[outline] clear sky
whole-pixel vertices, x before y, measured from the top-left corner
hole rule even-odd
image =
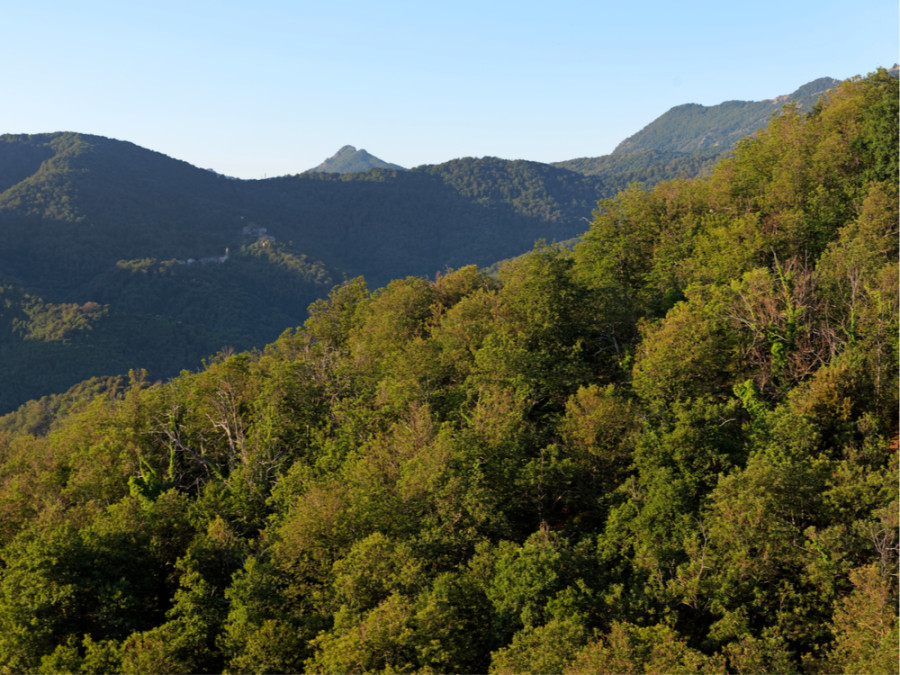
[[[449,1],[265,0],[152,0],[0,0],[0,59],[3,69],[0,133],[76,131],[122,139],[228,175],[251,178],[302,172],[349,144],[406,167],[437,163],[464,156],[495,156],[548,162],[604,154],[674,105],[691,102],[712,105],[729,99],[758,100],[785,94],[820,76],[847,78],[900,60],[900,11],[897,0],[764,0],[742,3],[696,1],[456,0]]]

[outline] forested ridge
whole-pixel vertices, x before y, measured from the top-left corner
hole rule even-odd
[[[361,277],[347,281],[310,307],[308,321],[260,351],[220,354],[199,371],[153,385],[138,371],[128,381],[96,381],[44,405],[55,413],[11,421],[0,434],[0,672],[244,672],[891,673],[897,668],[898,386],[898,80],[881,71],[840,84],[808,114],[788,110],[701,179],[659,182],[651,191],[634,187],[598,204],[589,230],[573,251],[546,244],[502,267],[496,279],[469,265],[430,279],[407,276],[372,292]],[[46,330],[69,308],[34,304]]]
[[[325,296],[334,284],[363,274],[372,289],[409,275],[432,277],[436,272],[471,264],[487,266],[529,251],[536,240],[568,241],[583,233],[596,202],[640,181],[648,188],[665,179],[706,173],[736,139],[735,128],[752,132],[781,108],[772,101],[749,103],[724,114],[717,105],[696,119],[671,111],[630,139],[637,152],[551,164],[491,157],[459,159],[404,171],[347,145],[317,169],[342,173],[307,173],[263,180],[235,180],[123,141],[72,132],[0,136],[0,358],[9,366],[0,372],[0,415],[32,399],[56,394],[88,378],[124,375],[130,369],[147,369],[152,380],[174,376],[183,368],[197,369],[204,358],[224,348],[243,350],[270,344],[287,327],[304,323],[308,304]],[[696,145],[717,138],[713,155],[670,150],[671,136]],[[827,80],[807,84],[788,99],[803,105],[826,88]],[[43,330],[48,319],[55,330]]]
[[[123,374],[130,368],[147,368],[154,379],[172,376],[226,346],[240,350],[264,345],[307,318],[306,307],[342,280],[364,274],[373,288],[409,274],[432,276],[438,271],[467,264],[486,265],[528,251],[538,238],[565,240],[582,233],[593,205],[604,192],[601,180],[539,163],[491,158],[458,160],[413,171],[376,170],[345,175],[313,173],[256,181],[235,181],[123,142],[77,133],[0,137],[0,281],[6,301],[0,307],[0,344],[5,362],[19,364],[19,372],[0,372],[0,412],[9,411],[27,400],[63,390],[89,377]],[[76,311],[56,315],[60,330],[50,334],[20,321],[18,330],[8,328],[23,312],[21,298],[35,306],[101,307],[102,319],[94,322]]]

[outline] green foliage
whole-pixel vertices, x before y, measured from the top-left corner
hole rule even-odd
[[[668,407],[678,400],[704,396],[722,396],[727,390],[727,386],[741,366],[736,358],[735,335],[726,330],[725,313],[721,304],[715,298],[706,303],[701,297],[693,297],[689,300],[678,304],[659,323],[643,325],[643,339],[636,353],[633,371],[633,386],[638,395],[649,404],[658,407]]]
[[[829,666],[841,672],[853,672],[890,673],[896,668],[896,647],[900,639],[896,609],[897,602],[896,589],[875,565],[853,570],[849,576],[854,588],[853,592],[837,605],[834,618],[835,645],[830,655]]]
[[[233,672],[271,673],[300,672],[304,662],[311,654],[307,642],[328,623],[322,618],[300,612],[293,607],[288,595],[288,579],[273,566],[254,557],[249,557],[241,570],[234,574],[233,581],[225,592],[229,609],[218,644],[226,658],[226,671]]]
[[[561,404],[576,385],[588,379],[604,365],[601,351],[599,355],[585,343],[593,338],[592,313],[593,300],[588,290],[575,279],[573,273],[574,261],[562,251],[552,248],[538,249],[531,255],[504,269],[501,274],[502,287],[498,292],[498,305],[495,315],[497,330],[487,335],[480,349],[475,355],[475,366],[471,378],[476,387],[490,384],[513,389],[536,405]]]
[[[562,672],[577,650],[585,643],[585,631],[579,624],[569,621],[560,621],[555,619],[546,624],[538,627],[529,627],[517,632],[509,646],[494,653],[489,673],[508,674],[534,672],[539,673]]]
[[[571,673],[589,672],[625,674],[630,673],[695,673],[726,672],[724,659],[708,656],[689,647],[672,628],[664,624],[643,627],[622,623],[615,623],[608,635],[589,644],[576,655],[572,663],[564,672]]]
[[[182,576],[181,587],[174,593],[174,604],[167,614],[168,621],[148,631],[133,634],[122,644],[122,668],[124,672],[143,673],[182,673],[215,672],[221,669],[221,661],[212,643],[223,619],[221,606],[216,600],[213,588],[196,571],[188,571]]]
[[[66,522],[40,529],[25,530],[3,549],[5,563],[0,600],[0,623],[3,627],[0,654],[4,668],[14,671],[37,671],[40,659],[54,651],[54,646],[70,642],[121,640],[132,633],[152,627],[162,615],[172,588],[169,567],[173,565],[189,531],[184,522],[183,501],[171,493],[152,506],[131,500],[120,503],[81,530]]]

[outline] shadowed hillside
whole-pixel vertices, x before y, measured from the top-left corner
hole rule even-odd
[[[569,241],[584,233],[596,203],[637,181],[650,188],[662,179],[706,174],[719,158],[717,153],[781,106],[781,100],[758,103],[731,102],[703,110],[690,106],[677,107],[621,145],[636,151],[550,164],[494,158],[464,158],[414,169],[368,168],[377,158],[347,145],[320,171],[256,181],[231,179],[127,142],[76,133],[0,136],[0,282],[12,296],[31,298],[36,307],[100,305],[104,318],[81,330],[78,312],[61,313],[58,322],[75,322],[56,339],[33,327],[34,317],[22,319],[3,336],[6,361],[16,364],[0,375],[0,411],[32,397],[66,389],[86,377],[116,375],[128,368],[148,367],[152,377],[166,377],[223,348],[244,349],[264,344],[305,319],[309,303],[325,295],[333,285],[363,274],[373,288],[410,275],[432,278],[445,270],[471,264],[485,267],[531,250],[536,240]],[[801,88],[791,98],[805,106],[831,81],[826,78]],[[1,311],[12,316],[18,300]],[[130,334],[143,324],[141,341]],[[188,342],[173,338],[181,331]]]

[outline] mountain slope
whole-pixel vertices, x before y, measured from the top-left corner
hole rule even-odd
[[[621,142],[612,154],[626,154],[640,151],[703,152],[719,152],[733,148],[737,141],[765,127],[771,117],[776,114],[786,105],[795,105],[803,111],[809,111],[825,91],[837,85],[840,81],[826,77],[806,84],[791,94],[764,101],[728,101],[712,106],[690,103],[674,107],[632,136]]]
[[[696,176],[708,172],[718,158],[732,150],[737,142],[767,125],[768,121],[786,105],[796,105],[801,111],[809,111],[826,91],[837,85],[839,81],[828,77],[823,77],[803,85],[790,94],[763,101],[729,101],[713,106],[706,106],[690,103],[674,107],[633,135],[622,141],[609,156],[585,157],[554,163],[554,165],[588,175],[601,176],[621,189],[631,182],[640,181],[649,187],[664,179]]]

